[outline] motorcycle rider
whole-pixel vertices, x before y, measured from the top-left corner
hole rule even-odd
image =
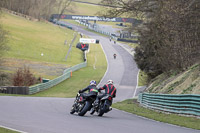
[[[79,94],[80,92],[82,96],[85,97],[93,95],[97,95],[98,93],[98,88],[96,86],[96,81],[95,80],[91,80],[90,83],[90,85],[85,88],[81,90],[79,90]],[[82,93],[86,91],[87,91],[87,89],[89,93]]]
[[[99,88],[98,91],[105,90],[105,93],[101,94],[98,95],[94,103],[94,106],[97,106],[99,103],[100,99],[107,95],[111,95],[114,99],[116,96],[116,89],[114,85],[113,84],[113,80],[108,80],[106,84],[102,87]],[[91,111],[90,115],[91,113],[91,116],[94,112],[95,111]],[[111,110],[112,110],[111,106],[110,109]]]

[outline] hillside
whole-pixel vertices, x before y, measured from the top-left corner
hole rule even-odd
[[[176,75],[177,74],[173,74],[169,75],[163,74],[155,78],[154,80],[149,86],[146,90],[147,92],[154,93],[171,94],[200,94],[200,65],[195,65],[188,69],[188,70]]]
[[[98,3],[102,1],[100,0],[76,0],[79,1],[85,2]]]
[[[79,49],[75,48],[75,45],[72,48],[71,54],[67,60],[64,58],[67,54],[69,47],[70,43],[74,37],[74,31],[72,30],[60,27],[47,22],[42,22],[30,21],[22,17],[11,14],[4,13],[1,19],[1,22],[5,30],[9,31],[8,42],[9,50],[3,57],[3,66],[0,67],[0,72],[8,74],[14,73],[17,69],[25,65],[30,68],[34,75],[52,79],[62,74],[63,70],[69,67],[80,63],[83,61],[82,57],[82,53]],[[78,35],[74,44],[80,39]]]
[[[83,3],[73,2],[68,8],[68,9],[65,13],[65,14],[80,15],[90,15],[92,16],[97,15],[98,12],[102,10],[103,7],[102,6],[94,5]]]

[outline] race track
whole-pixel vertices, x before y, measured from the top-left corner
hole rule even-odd
[[[97,115],[91,116],[88,112],[85,116],[81,117],[75,114],[71,115],[69,112],[74,99],[70,98],[53,98],[31,97],[0,96],[0,125],[14,129],[22,132],[33,133],[98,133],[199,133],[199,130],[189,129],[171,125],[154,121],[139,117],[138,116],[114,109],[110,112],[102,117],[95,116]],[[114,102],[125,100],[123,99],[132,98],[136,88],[137,84],[137,78],[138,70],[132,56],[125,50],[119,45],[109,41],[109,39],[105,37],[98,36],[98,35],[84,30],[80,27],[76,28],[77,30],[95,39],[99,39],[103,49],[104,49],[108,62],[108,69],[106,73],[99,86],[102,86],[108,79],[112,79],[115,83],[117,90],[117,97]],[[113,55],[115,52],[117,55],[117,59],[113,60]],[[75,27],[74,25],[71,26]]]

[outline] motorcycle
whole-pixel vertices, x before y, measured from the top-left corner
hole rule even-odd
[[[92,108],[92,104],[95,100],[96,99],[96,95],[82,95],[79,93],[77,93],[77,95],[74,101],[74,105],[73,103],[70,113],[71,114],[75,114],[73,113],[77,112],[79,116],[84,116],[87,112],[88,111]]]
[[[97,112],[98,117],[99,116],[103,116],[104,113],[107,113],[112,110],[111,105],[112,105],[113,97],[110,95],[106,95],[104,96],[100,99],[100,100],[99,104],[94,102],[93,105],[92,110],[91,108],[91,113],[89,114],[94,114],[94,112]]]

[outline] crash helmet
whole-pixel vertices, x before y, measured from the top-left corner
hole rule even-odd
[[[91,80],[90,83],[90,85],[95,85],[96,87],[96,81],[95,80]]]
[[[109,80],[108,79],[107,84],[113,84],[113,80]]]

